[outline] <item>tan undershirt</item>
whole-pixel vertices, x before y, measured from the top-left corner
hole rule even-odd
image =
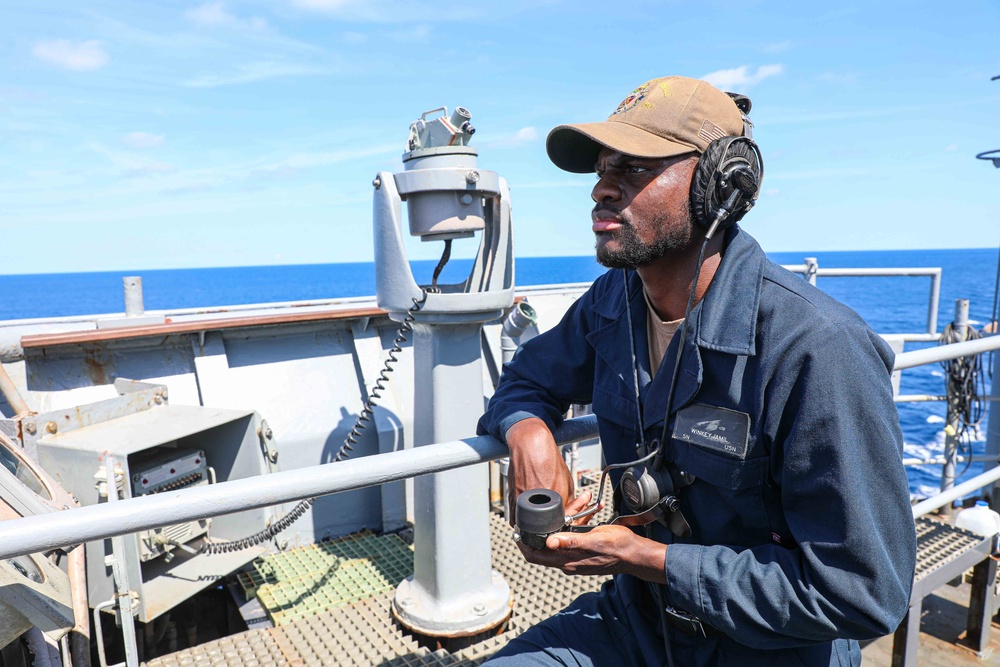
[[[661,321],[651,303],[647,293],[643,289],[643,293],[647,306],[647,335],[649,342],[649,353],[651,373],[651,377],[654,377],[673,336],[683,322],[683,318],[672,321]]]

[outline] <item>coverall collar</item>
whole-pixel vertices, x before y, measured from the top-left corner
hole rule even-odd
[[[726,353],[754,356],[756,322],[760,297],[760,280],[764,269],[765,255],[755,240],[735,225],[726,232],[725,251],[715,276],[704,298],[692,311],[687,335],[694,333],[698,346]],[[620,321],[627,327],[627,319],[623,290],[619,287],[608,292],[591,306],[594,312],[606,318]],[[642,293],[642,283],[637,273],[629,272],[629,290],[632,300],[634,328],[645,330],[645,324],[637,314],[646,312],[646,308]]]
[[[765,255],[756,242],[735,224],[726,234],[724,256],[704,298],[692,309],[687,326],[684,357],[673,403],[674,411],[684,406],[696,395],[702,380],[701,348],[730,354],[755,356],[756,325]],[[647,309],[642,292],[642,282],[637,273],[629,272],[629,289],[641,401],[644,406],[643,423],[646,428],[662,419],[679,336],[675,336],[665,355],[661,369],[651,382],[646,321]],[[634,402],[632,356],[629,347],[628,315],[625,305],[624,281],[615,280],[613,287],[592,305],[593,312],[609,320],[609,324],[590,333],[587,337],[596,351],[616,372],[625,385],[621,398]]]

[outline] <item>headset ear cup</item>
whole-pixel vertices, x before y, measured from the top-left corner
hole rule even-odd
[[[733,169],[742,167],[750,170],[758,189],[763,173],[763,165],[759,150],[750,138],[745,137],[727,136],[716,140],[709,144],[699,161],[692,179],[690,194],[692,216],[696,225],[707,230],[712,224],[724,204],[733,192],[732,184],[725,183],[723,175]],[[729,214],[719,225],[719,229],[725,229],[741,219],[754,204],[756,197],[740,196]]]
[[[724,139],[712,141],[699,159],[691,182],[690,195],[691,211],[694,223],[699,227],[708,230],[714,217],[713,211],[717,210],[718,205],[712,206],[712,194],[709,189],[712,178],[718,167],[723,147],[721,143]]]

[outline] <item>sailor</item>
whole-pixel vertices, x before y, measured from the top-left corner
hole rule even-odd
[[[527,489],[552,489],[562,495],[569,516],[589,505],[589,491],[573,499],[570,474],[551,434],[572,404],[593,404],[606,464],[626,463],[654,451],[646,463],[671,494],[678,521],[657,520],[642,528],[611,525],[549,535],[542,550],[519,544],[527,561],[574,575],[614,575],[599,592],[584,594],[566,609],[512,640],[489,664],[650,665],[704,666],[857,665],[862,661],[858,641],[893,633],[907,609],[915,562],[915,537],[905,472],[901,463],[902,437],[890,386],[893,352],[856,313],[768,260],[758,244],[736,222],[755,200],[763,173],[760,155],[750,138],[749,101],[690,78],[669,77],[648,81],[629,94],[605,122],[558,126],[547,136],[547,153],[557,167],[575,173],[595,172],[592,221],[598,262],[609,268],[551,330],[525,343],[507,367],[478,427],[509,444],[512,497]],[[617,487],[624,471],[615,468],[610,477]],[[619,496],[616,511],[628,514]]]

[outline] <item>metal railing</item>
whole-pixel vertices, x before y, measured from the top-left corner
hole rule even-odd
[[[505,444],[489,436],[480,436],[451,442],[440,443],[342,461],[334,465],[320,465],[123,500],[0,522],[0,559],[66,547],[144,530],[353,490],[498,459],[510,453]],[[597,433],[596,417],[591,415],[564,421],[554,434],[557,444],[562,445],[595,437]]]
[[[937,340],[937,322],[939,306],[942,269],[938,267],[857,268],[821,268],[815,258],[806,258],[803,265],[783,265],[783,269],[802,274],[811,284],[816,285],[816,277],[894,277],[907,276],[931,278],[928,306],[926,334],[912,334],[906,337],[906,341],[922,341]]]

